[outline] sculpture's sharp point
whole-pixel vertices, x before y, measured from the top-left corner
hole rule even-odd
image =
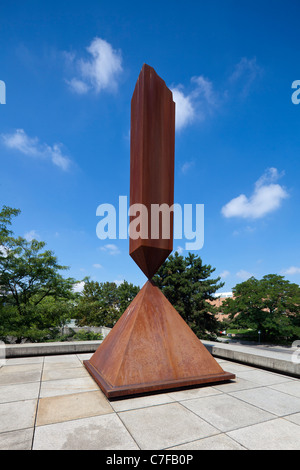
[[[168,257],[172,250],[155,247],[141,245],[136,249],[129,254],[135,262],[140,268],[148,279],[151,279],[159,268]]]

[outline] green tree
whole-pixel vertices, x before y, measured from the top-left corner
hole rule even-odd
[[[19,214],[19,210],[4,206],[0,213],[0,292],[1,296],[0,313],[0,336],[5,339],[9,336],[15,337],[17,342],[27,339],[34,341],[40,340],[50,333],[49,328],[60,325],[59,310],[59,300],[71,300],[74,296],[72,289],[75,280],[70,278],[65,279],[59,272],[68,268],[59,264],[55,255],[49,250],[44,250],[45,242],[40,242],[36,240],[28,241],[22,237],[14,237],[10,227],[13,218]],[[47,309],[47,298],[52,298],[56,304],[54,309]],[[52,313],[56,308],[56,315]]]
[[[113,327],[117,321],[137,294],[140,288],[125,281],[118,286],[113,282],[108,282],[100,283],[96,281],[90,281],[87,277],[78,303],[76,316],[77,322],[79,326],[100,326]]]
[[[291,283],[282,276],[274,274],[265,275],[260,281],[253,277],[242,283],[236,285],[233,291],[233,298],[226,300],[221,307],[222,313],[229,315],[236,325],[261,331],[261,339],[264,341],[279,341],[277,340],[291,341],[299,336],[300,330],[300,287],[296,284]]]
[[[131,283],[129,283],[125,280],[118,286],[117,290],[118,306],[118,311],[122,314],[127,308],[138,293],[140,289],[139,287]]]
[[[85,279],[84,282],[84,287],[79,299],[76,311],[76,318],[78,326],[107,326],[109,327],[114,324],[118,317],[117,304],[117,284],[108,282],[102,283]]]
[[[161,289],[163,293],[177,311],[189,325],[199,338],[215,338],[218,328],[218,322],[215,316],[216,308],[209,302],[214,300],[213,294],[225,284],[220,281],[220,277],[214,279],[210,278],[215,269],[208,265],[203,264],[202,259],[194,254],[189,253],[186,258],[176,253],[168,257],[153,278],[153,282]]]

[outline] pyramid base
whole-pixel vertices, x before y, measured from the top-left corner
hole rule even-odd
[[[135,384],[131,385],[115,386],[107,382],[98,370],[87,360],[83,361],[86,368],[95,381],[99,386],[107,398],[114,398],[130,396],[158,392],[162,392],[166,390],[190,388],[200,386],[205,384],[220,383],[229,381],[235,379],[235,375],[231,373],[227,372],[211,375],[181,379],[169,381],[162,381],[151,383]]]
[[[90,359],[84,362],[84,366],[108,398],[122,397],[156,392],[166,390],[200,386],[206,384],[228,381],[235,378],[234,374],[225,372],[158,288],[150,280],[143,287]]]

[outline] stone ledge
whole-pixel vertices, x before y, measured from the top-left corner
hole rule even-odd
[[[64,354],[85,353],[94,352],[98,347],[101,344],[102,340],[97,340],[93,341],[62,342],[39,343],[9,344],[5,345],[5,357],[8,358],[27,357],[36,356],[55,355]]]
[[[205,341],[203,339],[202,343],[214,357],[222,358],[231,361],[237,362],[280,373],[296,377],[300,377],[300,364],[293,363],[291,358],[287,360],[277,357],[275,353],[253,349],[249,352],[247,348],[243,348],[239,346]],[[5,344],[5,358],[10,358],[40,356],[66,354],[91,353],[95,352],[103,340],[95,341],[62,342],[50,343],[28,343],[15,345]]]
[[[300,364],[294,363],[292,360],[292,356],[293,350],[291,350],[291,355],[289,360],[278,357],[275,352],[269,351],[255,350],[254,348],[250,351],[240,346],[234,345],[202,341],[203,344],[214,357],[222,358],[228,360],[272,371],[295,377],[300,377]]]

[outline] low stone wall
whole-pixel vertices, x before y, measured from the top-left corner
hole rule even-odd
[[[54,355],[63,354],[86,353],[94,353],[100,344],[101,344],[102,340],[94,340],[92,341],[72,341],[56,342],[34,343],[10,344],[1,344],[1,357],[9,358]],[[64,327],[64,334],[66,334],[72,330],[76,332],[79,331],[91,331],[102,334],[103,339],[108,335],[112,328],[102,327],[76,327],[72,328]]]
[[[300,364],[292,361],[292,350],[290,359],[283,359],[278,357],[270,351],[270,353],[259,351],[254,349],[251,351],[242,350],[234,345],[223,344],[203,341],[203,343],[210,353],[215,357],[221,358],[255,367],[296,377],[300,377]]]
[[[69,341],[63,342],[32,343],[16,344],[9,344],[5,345],[5,349],[4,353],[5,358],[29,357],[36,356],[56,355],[65,354],[88,353],[92,353],[96,351],[96,350],[102,342],[102,340],[95,341],[81,341],[73,342]]]
[[[291,360],[286,360],[275,357],[275,355],[263,353],[254,349],[250,351],[244,351],[234,345],[201,341],[204,345],[213,356],[249,365],[296,377],[300,377],[300,364],[295,363]],[[4,352],[2,344],[2,357],[10,358],[53,355],[86,353],[94,353],[102,342],[102,340],[96,341],[59,342],[51,343],[40,343],[10,344],[4,345]]]

